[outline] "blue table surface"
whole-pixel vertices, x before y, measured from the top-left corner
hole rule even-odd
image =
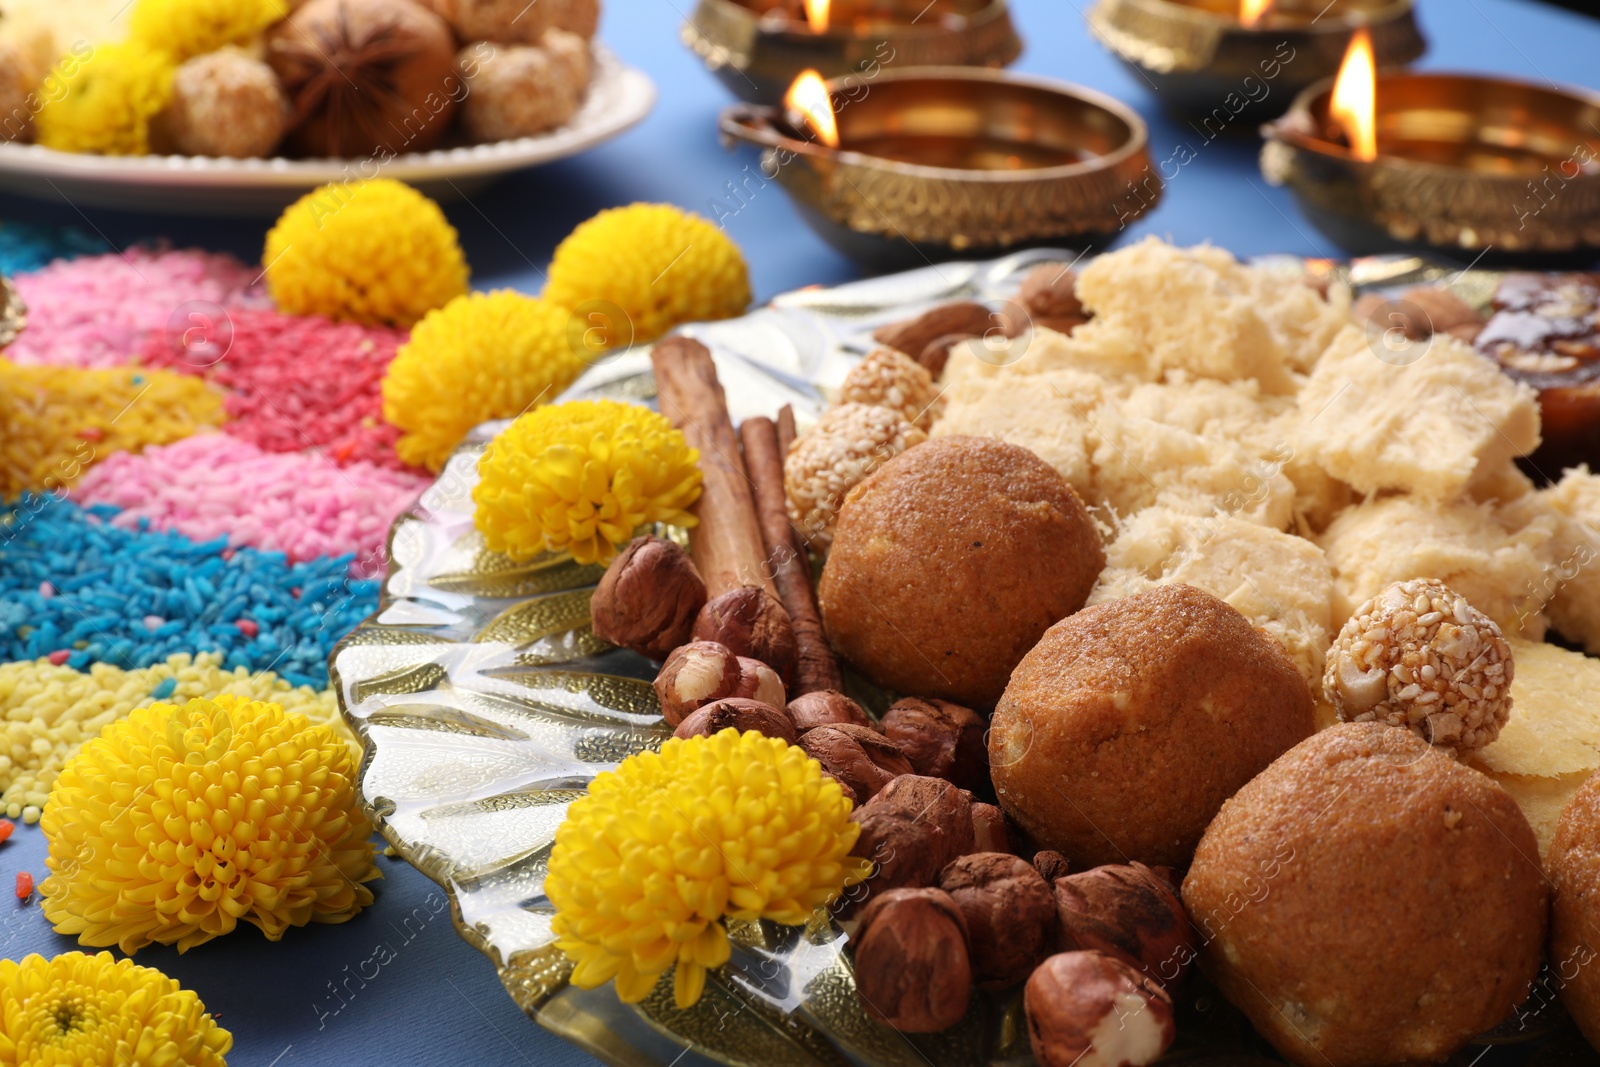
[[[250,927],[181,955],[171,949],[149,948],[137,956],[195,990],[236,1037],[230,1063],[243,1067],[388,1064],[592,1065],[595,1061],[543,1031],[523,1015],[503,990],[487,960],[455,935],[443,891],[402,861],[381,859],[376,904],[348,924],[292,930],[274,945]],[[661,90],[657,109],[640,127],[581,157],[519,174],[446,210],[462,235],[476,286],[539,291],[553,247],[573,226],[600,209],[640,200],[669,202],[726,220],[727,231],[746,253],[758,301],[800,285],[837,283],[859,276],[853,265],[808,232],[776,184],[736,203],[726,187],[757,161],[753,151],[726,152],[717,141],[716,116],[730,98],[677,39],[691,0],[609,0],[601,36],[623,59],[647,71]],[[1090,0],[1013,0],[1017,25],[1028,43],[1016,69],[1082,83],[1126,100],[1150,121],[1153,158],[1164,160],[1186,145],[1196,158],[1177,173],[1158,209],[1128,229],[1128,235],[1157,234],[1183,244],[1210,240],[1241,255],[1282,252],[1310,255],[1339,254],[1301,219],[1287,193],[1264,184],[1257,167],[1259,140],[1249,131],[1211,141],[1164,112],[1148,86],[1101,49],[1086,33],[1081,12]],[[1524,0],[1417,0],[1430,48],[1422,68],[1494,72],[1597,89],[1600,22]],[[0,218],[73,225],[98,231],[118,247],[153,236],[258,258],[267,224],[127,214],[0,196]],[[52,934],[35,901],[20,905],[8,897],[0,906],[0,950],[7,958],[72,949],[72,940]],[[44,840],[37,827],[22,827],[0,850],[0,885],[23,869],[44,877]]]

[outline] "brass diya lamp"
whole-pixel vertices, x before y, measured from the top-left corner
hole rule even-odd
[[[1497,77],[1459,74],[1377,72],[1369,40],[1358,34],[1337,77],[1305,89],[1284,117],[1263,128],[1262,171],[1269,182],[1288,186],[1308,219],[1341,247],[1356,253],[1427,250],[1488,262],[1587,263],[1600,251],[1600,95]]]
[[[872,80],[883,67],[967,65],[1000,68],[1016,60],[1023,48],[1004,0],[701,0],[681,29],[681,38],[736,97],[750,102],[775,104],[802,71],[812,69],[829,78],[850,75]]]
[[[1368,29],[1381,67],[1402,67],[1421,56],[1427,46],[1418,29],[1411,0],[1098,0],[1085,15],[1092,33],[1174,109],[1195,115],[1212,137],[1238,118],[1261,119],[1283,114],[1298,91],[1335,73],[1356,30]]]
[[[1157,204],[1162,186],[1149,163],[1147,126],[1133,110],[1102,94],[1056,81],[970,67],[888,69],[859,93],[848,78],[828,81],[809,71],[797,78],[781,106],[738,104],[722,112],[724,139],[762,146],[761,178],[777,181],[787,190],[810,226],[847,256],[884,269],[961,256],[994,256],[1010,249],[1043,244],[1083,245],[1103,242]]]

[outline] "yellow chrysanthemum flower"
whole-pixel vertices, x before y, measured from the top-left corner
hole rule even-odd
[[[296,315],[321,315],[373,325],[410,327],[426,314],[467,291],[468,269],[455,231],[435,202],[410,187],[388,178],[330,184],[312,191],[285,210],[267,237],[263,260],[268,289],[281,310]]]
[[[103,952],[93,955],[72,951],[47,960],[35,953],[18,962],[0,959],[0,1063],[29,1067],[51,1067],[69,1064],[137,1064],[141,1067],[225,1067],[224,1055],[232,1046],[232,1036],[208,1015],[198,996],[161,972]]]
[[[157,50],[165,51],[180,62],[219,49],[226,45],[244,43],[289,13],[286,0],[137,0],[130,17],[130,38]]]
[[[731,954],[723,918],[799,925],[871,873],[870,861],[850,856],[860,828],[848,819],[853,805],[805,752],[778,739],[729,728],[712,737],[668,740],[658,753],[636,754],[594,780],[557,830],[544,890],[556,909],[553,925],[561,950],[577,964],[571,981],[580,988],[593,988],[615,978],[617,995],[625,1004],[643,1000],[666,970],[675,966],[675,999],[681,1009],[695,1004],[703,990],[707,969],[723,965]]]
[[[150,123],[171,98],[175,65],[169,54],[133,40],[117,44],[98,46],[87,58],[69,57],[50,74],[45,84],[52,88],[35,118],[36,139],[40,145],[63,151],[115,155],[148,155]]]
[[[620,324],[607,324],[612,341],[649,342],[683,322],[729,318],[743,313],[751,298],[746,264],[737,246],[718,228],[701,217],[670,205],[640,203],[601,212],[577,227],[556,249],[543,296],[552,302],[575,310],[597,301],[620,309],[631,323],[631,331]]]
[[[577,377],[587,362],[567,343],[567,312],[544,301],[507,290],[461,296],[421,319],[388,367],[382,383],[384,420],[406,432],[396,443],[396,451],[403,461],[438,471],[465,434],[480,422],[519,415],[530,407],[553,399]]]
[[[0,1062],[27,1067],[67,1064],[135,1064],[165,1067],[222,1067],[233,1038],[208,1015],[196,994],[154,969],[114,959],[110,953],[67,952],[47,961],[37,953],[18,961],[0,960]]]
[[[568,551],[579,563],[606,562],[641,526],[658,522],[687,528],[697,521],[687,510],[699,497],[702,478],[698,465],[699,453],[667,419],[641,406],[599,399],[543,406],[519,417],[492,441],[478,463],[479,481],[472,494],[476,505],[475,524],[491,549],[522,560],[546,551]]]
[[[177,704],[154,704],[108,726],[64,767],[50,795],[40,824],[49,842],[48,877],[40,888],[44,913],[59,934],[77,934],[81,945],[118,947],[130,954],[149,943],[176,944],[180,952],[233,930],[240,920],[254,924],[275,941],[291,926],[347,920],[373,900],[364,883],[380,876],[373,864],[372,826],[355,806],[355,769],[346,745],[329,730],[271,704],[224,695]]]

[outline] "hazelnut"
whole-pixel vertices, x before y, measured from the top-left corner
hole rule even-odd
[[[872,728],[874,724],[865,711],[853,700],[835,690],[817,690],[797,697],[788,703],[788,709],[798,732],[802,733],[816,727],[844,723]]]
[[[985,720],[971,709],[946,701],[909,698],[895,703],[884,715],[881,725],[884,735],[898,744],[918,775],[946,778],[960,787],[982,793],[990,791]]]
[[[694,620],[706,601],[706,589],[701,576],[686,552],[674,543],[654,536],[635,538],[610,564],[591,598],[591,613],[594,633],[600,638],[658,661],[689,641]]]
[[[770,666],[788,687],[793,685],[798,664],[798,648],[791,621],[780,603],[758,586],[743,586],[714,597],[702,607],[693,625],[692,634],[696,640],[715,641],[729,647],[736,655],[758,660]]]
[[[738,658],[727,647],[712,641],[695,641],[677,649],[669,655],[653,684],[662,707],[663,716],[670,725],[677,726],[686,715],[712,701],[737,695],[742,673]]]
[[[1044,263],[1034,267],[1024,278],[1019,289],[1019,297],[1024,306],[1035,316],[1086,319],[1086,311],[1076,292],[1076,274],[1071,268],[1057,263]]]
[[[948,362],[950,351],[957,344],[973,339],[979,335],[968,333],[950,333],[939,336],[928,342],[916,356],[918,363],[928,370],[934,381],[938,380]]]
[[[998,806],[975,801],[971,806],[974,834],[974,849],[979,852],[1011,853],[1011,845],[1003,811]]]
[[[852,854],[875,862],[875,874],[864,884],[864,892],[852,893],[851,906],[861,898],[894,888],[930,886],[936,884],[940,872],[952,860],[973,850],[970,804],[958,788],[940,779],[905,774],[895,779],[849,816],[862,827]]]
[[[972,970],[976,981],[994,989],[1022,982],[1055,947],[1056,903],[1049,885],[1032,865],[1019,857],[997,852],[974,852],[950,862],[940,874],[939,887],[951,896],[961,911],[968,929]]]
[[[784,709],[786,704],[786,694],[782,681],[774,671],[764,663],[741,655],[738,659],[741,673],[735,695],[761,701],[778,709]]]
[[[860,800],[869,800],[898,776],[911,773],[911,767],[894,743],[870,728],[852,724],[834,724],[814,728],[802,734],[798,743],[830,775],[849,787]]]
[[[1034,971],[1024,989],[1024,1004],[1033,1056],[1041,1067],[1143,1067],[1156,1061],[1174,1041],[1175,1031],[1172,1004],[1165,991],[1120,960],[1097,951],[1074,951],[1051,956]]]
[[[970,999],[972,980],[965,923],[960,909],[946,893],[934,888],[895,889],[877,896],[864,912],[856,937],[854,970],[857,993],[867,1015],[898,1030],[911,1033],[933,1033],[950,1028],[965,1016]]]
[[[779,737],[792,745],[796,740],[792,722],[784,711],[758,700],[743,698],[725,698],[703,706],[685,717],[675,729],[674,736],[680,738],[711,736],[731,726],[742,733],[753,730],[769,737]]]
[[[1129,865],[1108,865],[1056,879],[1053,883],[1063,948],[1097,950],[1118,957],[1165,987],[1180,983],[1196,953],[1187,914],[1170,883],[1149,867],[1136,862]]]
[[[1035,854],[1033,861],[1035,867],[1048,884],[1053,885],[1056,879],[1069,875],[1069,860],[1059,852],[1051,850],[1041,850]]]

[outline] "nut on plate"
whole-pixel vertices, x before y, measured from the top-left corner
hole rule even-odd
[[[791,744],[796,741],[792,723],[783,711],[759,700],[735,697],[718,700],[704,706],[689,714],[675,727],[674,736],[680,738],[714,735],[730,727],[743,733],[753,730],[768,737],[778,737]]]
[[[990,988],[1002,988],[1021,982],[1054,950],[1056,938],[1056,905],[1052,891],[1035,867],[1019,857],[997,852],[973,852],[952,861],[941,873],[939,885],[960,908],[969,934],[969,952],[975,981]]]
[[[692,633],[696,641],[715,641],[729,648],[738,656],[759,660],[772,668],[786,686],[793,686],[798,665],[798,648],[791,620],[781,604],[764,590],[756,586],[741,586],[712,598],[703,606],[694,622]]]
[[[1171,884],[1150,868],[1136,862],[1126,865],[1108,865],[1054,879],[1053,886],[1062,943],[1065,948],[1100,951],[1116,957],[1139,970],[1152,981],[1171,988],[1180,983],[1197,954],[1187,913]]]
[[[971,804],[957,787],[941,779],[902,774],[849,816],[863,828],[851,854],[873,861],[876,871],[864,885],[869,895],[895,888],[930,886],[936,884],[939,874],[950,861],[973,850]]]
[[[926,434],[893,409],[847,402],[828,409],[815,425],[797,439],[784,461],[784,479],[790,518],[806,543],[821,555],[830,548],[837,515],[851,489],[893,457],[926,440]]]
[[[989,308],[980,303],[964,301],[940,305],[912,319],[898,321],[878,328],[872,335],[876,341],[913,357],[919,357],[934,341],[953,335],[982,336],[998,326],[996,318]],[[930,367],[932,373],[939,373]]]
[[[1070,867],[1068,859],[1059,852],[1052,850],[1041,850],[1034,855],[1033,864],[1047,883],[1053,885],[1058,878],[1064,877],[1070,873]]]
[[[848,787],[860,803],[867,801],[899,776],[912,773],[911,765],[894,743],[870,727],[842,723],[811,728],[799,737],[799,745],[820,764],[826,773]]]
[[[932,888],[895,889],[878,895],[865,910],[855,937],[854,977],[857,993],[866,1014],[882,1023],[908,1033],[930,1033],[945,1030],[959,1022],[968,1010],[972,984],[967,929],[960,908],[944,891]]]
[[[907,698],[896,702],[884,715],[881,726],[885,735],[900,746],[918,774],[946,779],[965,789],[986,793],[991,787],[988,766],[987,723],[981,716],[967,707],[944,700]]]
[[[667,658],[653,684],[661,704],[663,716],[670,725],[677,726],[688,714],[713,701],[739,695],[742,673],[740,660],[729,648],[714,641],[694,641],[675,650]]]
[[[1325,695],[1342,721],[1374,721],[1408,729],[1435,746],[1453,754],[1470,753],[1494,741],[1510,714],[1514,663],[1511,649],[1495,622],[1441,582],[1429,578],[1395,583],[1361,606],[1341,630],[1327,656],[1323,687]]]
[[[1118,959],[1097,951],[1072,951],[1051,956],[1034,971],[1024,990],[1024,1005],[1033,1055],[1041,1067],[1143,1067],[1156,1061],[1176,1038],[1172,1004],[1165,990]]]
[[[974,831],[974,849],[979,852],[1011,853],[1010,837],[1003,811],[996,805],[980,802],[971,802],[971,809]]]
[[[1070,267],[1057,263],[1042,263],[1031,269],[1020,284],[1019,299],[1031,316],[1080,319],[1087,319],[1087,312],[1076,292],[1076,274]]]
[[[243,158],[270,156],[290,126],[291,106],[271,66],[232,47],[188,59],[173,74],[171,99],[155,121],[152,133],[167,146],[183,155]]]
[[[875,405],[896,411],[907,421],[926,432],[940,413],[940,394],[928,369],[911,356],[891,348],[877,348],[848,372],[840,388],[837,402]]]
[[[674,650],[688,643],[695,619],[706,601],[706,587],[698,570],[686,552],[672,541],[649,536],[636,538],[615,557],[601,579],[591,599],[592,628],[598,637],[657,661],[664,660]]]
[[[799,733],[821,726],[845,723],[871,728],[874,723],[857,702],[834,690],[817,690],[796,697],[788,703],[788,710]]]
[[[763,662],[743,656],[737,657],[740,667],[740,678],[735,696],[761,701],[781,711],[785,709],[787,697],[783,684],[777,673]]]
[[[587,46],[581,39],[557,29],[547,30],[536,44],[495,44],[479,41],[459,51],[455,60],[469,87],[462,103],[462,125],[472,139],[487,143],[540,134],[566,124],[576,114],[586,95],[590,76]]]

